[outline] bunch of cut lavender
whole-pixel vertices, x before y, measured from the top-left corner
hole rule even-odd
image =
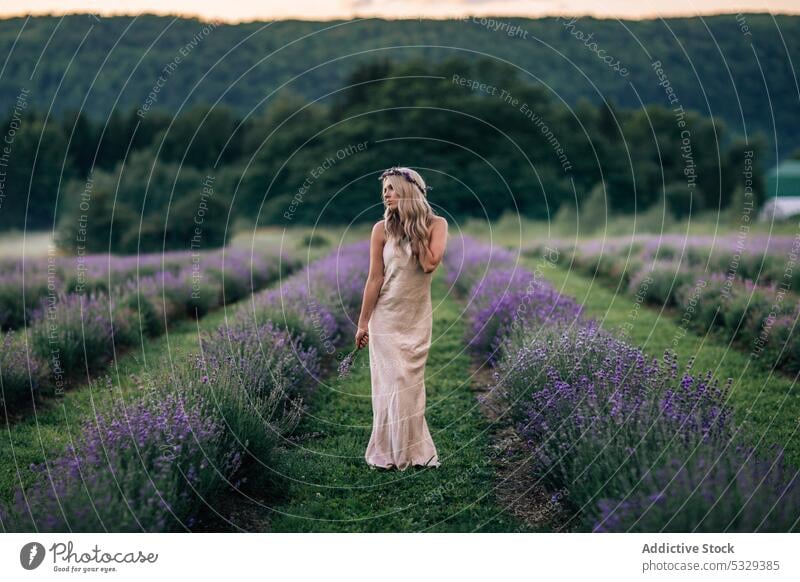
[[[357,354],[361,348],[357,346],[357,347],[350,352],[342,361],[339,365],[338,371],[338,375],[339,379],[341,379],[349,377],[353,363]]]

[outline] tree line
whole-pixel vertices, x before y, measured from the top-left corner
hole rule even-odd
[[[310,100],[289,91],[276,94],[261,113],[243,117],[226,105],[198,104],[174,116],[160,111],[114,110],[107,120],[95,120],[84,113],[68,112],[54,120],[32,106],[15,119],[9,114],[2,125],[6,134],[15,125],[0,214],[0,228],[57,229],[61,246],[75,253],[79,243],[89,250],[131,252],[223,244],[237,225],[348,223],[374,220],[383,213],[377,176],[384,167],[399,164],[417,167],[434,188],[428,196],[437,211],[458,220],[473,216],[495,218],[507,210],[546,220],[566,206],[581,207],[591,197],[602,196],[610,213],[632,214],[662,203],[676,216],[728,208],[743,183],[742,172],[748,158],[753,163],[755,200],[763,198],[766,140],[763,135],[744,139],[728,129],[724,121],[678,106],[652,105],[631,109],[608,100],[598,105],[585,98],[572,105],[558,98],[545,86],[532,83],[515,67],[492,60],[454,57],[442,61],[374,59],[354,68],[341,89],[325,99]],[[203,214],[201,234],[197,240],[198,214]]]
[[[604,97],[625,109],[668,102],[652,64],[659,61],[683,107],[725,120],[732,132],[742,134],[762,131],[778,140],[766,151],[770,165],[800,147],[800,120],[795,113],[797,100],[796,63],[800,62],[800,44],[790,41],[800,36],[799,16],[750,13],[627,21],[586,17],[422,19],[388,20],[377,18],[318,22],[294,20],[215,25],[198,19],[150,15],[103,17],[87,14],[0,19],[0,40],[5,62],[0,80],[0,113],[14,100],[21,87],[28,87],[37,103],[58,115],[82,105],[92,118],[106,120],[113,109],[147,108],[149,113],[159,110],[173,114],[196,105],[220,101],[242,116],[269,107],[273,91],[290,89],[310,101],[339,89],[355,68],[379,55],[402,61],[420,58],[436,63],[457,55],[472,59],[483,55],[519,66],[528,81],[548,86],[555,95],[574,106],[582,96],[600,105]]]

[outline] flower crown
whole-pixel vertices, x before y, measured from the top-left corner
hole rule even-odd
[[[401,176],[410,182],[417,186],[424,195],[427,195],[427,192],[433,189],[431,186],[425,186],[425,188],[421,187],[416,181],[408,171],[403,169],[399,167],[393,167],[386,170],[380,175],[379,180],[383,180],[386,176],[393,175],[397,175]]]

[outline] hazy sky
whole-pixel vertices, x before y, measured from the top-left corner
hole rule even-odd
[[[71,12],[93,12],[103,15],[149,13],[194,15],[206,19],[218,19],[231,21],[297,18],[309,20],[374,16],[403,18],[420,17],[442,18],[469,15],[510,15],[533,16],[564,14],[620,18],[648,18],[664,16],[746,12],[764,12],[800,14],[800,0],[522,0],[260,0],[47,0],[27,0],[23,3],[12,0],[0,0],[0,17],[28,14],[61,14]]]

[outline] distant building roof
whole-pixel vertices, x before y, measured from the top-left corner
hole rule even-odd
[[[780,163],[767,173],[766,178],[766,194],[767,198],[778,197],[793,197],[800,196],[800,160],[787,160]]]
[[[759,220],[781,219],[785,219],[800,215],[800,196],[796,197],[781,196],[768,199],[763,206],[759,214]]]

